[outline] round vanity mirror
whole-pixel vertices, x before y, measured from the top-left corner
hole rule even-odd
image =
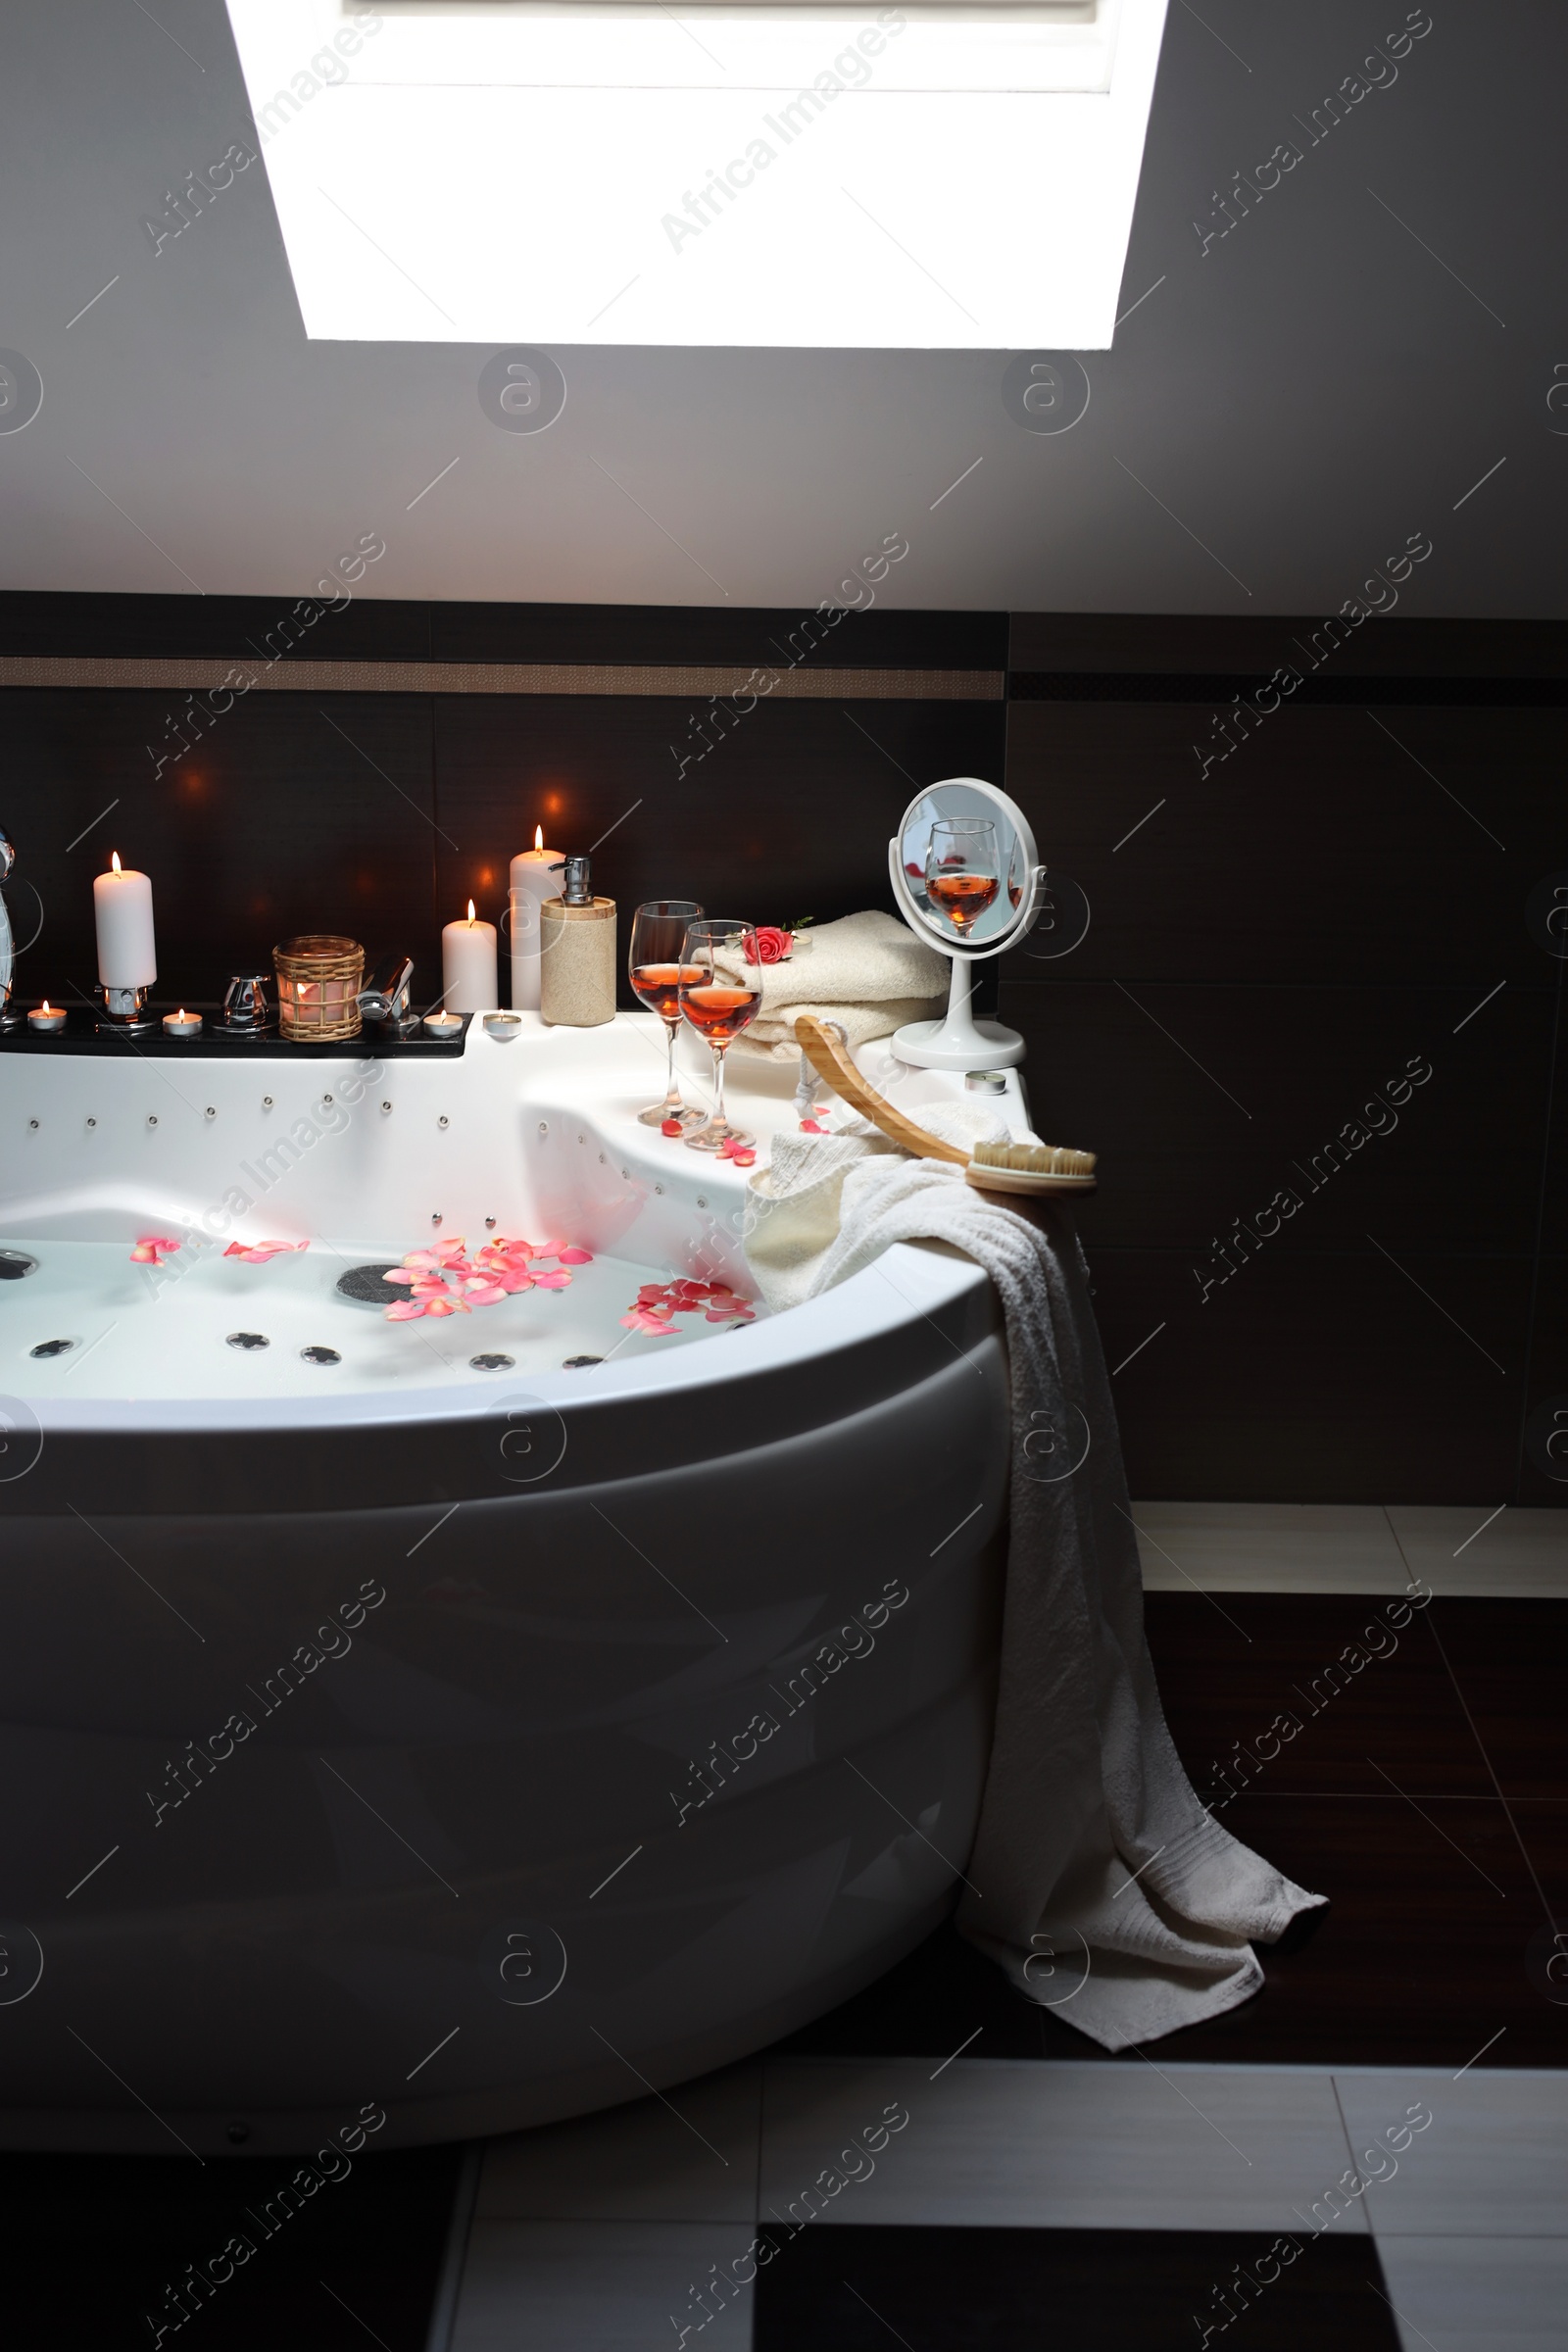
[[[971,964],[1019,943],[1035,923],[1045,880],[1033,833],[1021,809],[999,788],[976,777],[957,777],[932,784],[910,803],[889,847],[890,875],[899,911],[917,937],[954,958],[949,1011],[944,1019],[906,1025],[891,1040],[898,1057],[919,1066],[984,1070],[1009,1066],[1023,1059],[1023,1040],[997,1022],[973,1019],[969,1006]]]
[[[977,778],[961,777],[934,784],[911,801],[889,847],[890,870],[900,910],[918,936],[948,953],[977,958],[997,954],[1021,939],[1034,923],[1044,875],[1032,831],[1019,808],[998,788]]]

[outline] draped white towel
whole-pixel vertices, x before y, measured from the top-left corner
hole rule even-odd
[[[1230,1836],[1198,1799],[1169,1738],[1144,1635],[1141,1573],[1109,1386],[1088,1293],[1087,1269],[1069,1207],[1050,1202],[1042,1230],[977,1193],[955,1166],[873,1150],[864,1137],[778,1138],[771,1168],[755,1172],[747,1256],[769,1304],[793,1304],[850,1278],[898,1241],[943,1240],[974,1258],[992,1277],[1005,1318],[1012,1412],[1009,1537],[999,1693],[989,1775],[957,1925],[1024,1991],[1111,2051],[1160,2036],[1240,2004],[1264,1981],[1252,1942],[1273,1942],[1298,1913],[1322,1904]],[[1047,1478],[1025,1447],[1032,1432],[1077,1430],[1081,1413],[1091,1443],[1073,1474]]]
[[[762,1001],[755,1020],[737,1041],[737,1048],[784,1061],[797,1052],[792,1023],[802,1011],[841,1023],[851,1047],[888,1035],[905,1024],[940,1010],[950,980],[949,960],[936,949],[923,946],[901,920],[882,910],[865,910],[813,928],[803,934],[790,961],[761,966]],[[721,958],[727,970],[754,981],[757,967]]]

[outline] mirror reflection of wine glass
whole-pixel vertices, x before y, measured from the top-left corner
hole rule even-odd
[[[690,923],[686,933],[678,997],[681,1015],[708,1042],[713,1054],[714,1110],[710,1119],[685,1136],[688,1147],[715,1152],[724,1145],[749,1146],[755,1137],[732,1127],[726,1119],[724,1100],[724,1058],[731,1042],[756,1017],[761,1003],[761,968],[755,928],[742,920],[714,918]]]
[[[1008,901],[1012,909],[1016,911],[1022,900],[1022,869],[1019,849],[1015,836],[1009,843],[1006,885]]]
[[[706,1114],[684,1103],[674,1073],[674,1041],[680,1025],[679,992],[682,980],[697,976],[695,968],[683,960],[687,924],[704,916],[701,905],[685,900],[653,900],[640,905],[633,916],[628,959],[630,988],[644,1006],[660,1015],[666,1029],[666,1092],[663,1100],[637,1113],[640,1123],[659,1126],[673,1118],[684,1128],[698,1126]]]
[[[971,934],[976,923],[997,900],[1002,885],[995,824],[989,819],[939,819],[933,824],[926,861],[926,888],[931,904],[961,940]]]

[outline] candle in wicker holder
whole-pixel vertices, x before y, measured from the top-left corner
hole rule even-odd
[[[362,1026],[358,999],[363,977],[364,950],[359,943],[337,935],[303,935],[283,942],[272,950],[277,980],[281,1038],[295,1042],[334,1042],[359,1036]]]

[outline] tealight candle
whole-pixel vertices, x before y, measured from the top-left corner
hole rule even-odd
[[[151,880],[143,873],[122,868],[117,852],[112,858],[112,871],[94,877],[94,908],[100,984],[109,989],[129,990],[153,984],[157,975]]]
[[[563,878],[562,869],[563,854],[545,847],[542,826],[536,826],[534,849],[514,856],[510,866],[512,999],[513,1008],[539,1010],[541,979],[540,960],[541,933],[539,907],[545,900],[559,896]]]
[[[514,1012],[495,1011],[484,1014],[483,1026],[487,1035],[494,1041],[503,1043],[512,1042],[517,1035],[521,1027],[520,1016]]]
[[[442,931],[443,978],[443,1004],[457,1013],[479,1012],[495,1007],[498,1000],[497,934],[494,924],[476,919],[474,902],[469,899],[466,919],[447,924]]]
[[[164,1015],[162,1026],[167,1037],[189,1040],[202,1032],[203,1026],[203,1015],[192,1013],[181,1007],[177,1011]]]
[[[434,1037],[451,1039],[461,1033],[463,1026],[462,1015],[448,1011],[436,1011],[425,1016],[422,1025],[425,1031]]]
[[[40,1034],[56,1034],[64,1030],[68,1016],[64,1010],[51,1007],[46,998],[41,1006],[27,1014],[29,1031]]]

